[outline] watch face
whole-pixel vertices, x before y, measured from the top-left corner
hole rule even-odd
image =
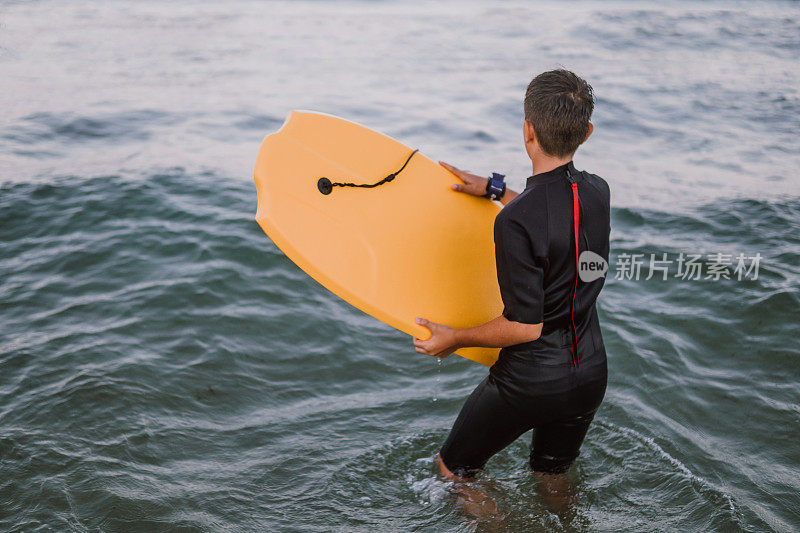
[[[495,200],[499,199],[503,194],[505,190],[504,175],[493,172],[487,181],[486,190],[487,194],[484,196],[490,199]]]

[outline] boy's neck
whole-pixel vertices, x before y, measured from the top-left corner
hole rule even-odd
[[[532,159],[532,175],[544,173],[559,167],[572,161],[573,157],[572,155],[562,158],[555,157],[539,153]]]

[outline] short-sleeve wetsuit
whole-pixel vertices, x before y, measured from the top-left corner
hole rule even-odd
[[[610,194],[608,184],[600,176],[576,171],[571,161],[555,169],[528,177],[525,190],[505,206],[495,219],[494,232],[498,281],[504,306],[503,314],[508,320],[529,324],[543,323],[542,335],[536,340],[503,348],[488,375],[467,399],[440,453],[441,460],[454,474],[470,477],[483,467],[487,460],[529,430],[534,429],[529,466],[535,471],[559,474],[566,471],[575,459],[594,415],[605,394],[607,376],[606,355],[594,302],[603,287],[604,277],[589,282],[577,281],[572,191],[570,177],[576,182],[579,201],[579,251],[593,251],[608,262],[610,223]],[[573,323],[577,342],[573,342]]]

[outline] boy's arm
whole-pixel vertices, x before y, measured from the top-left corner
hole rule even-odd
[[[431,330],[431,337],[427,340],[413,339],[416,352],[439,357],[445,357],[460,348],[467,347],[504,347],[531,341],[538,339],[542,330],[542,323],[534,324],[528,324],[511,321],[502,315],[482,325],[474,327],[461,329],[435,323],[423,318],[417,318],[416,323]]]
[[[461,192],[476,196],[483,197],[486,193],[486,186],[489,178],[482,177],[466,172],[446,163],[439,161],[440,165],[461,179],[462,183],[453,184],[452,188],[454,191]],[[518,193],[507,188],[500,201],[504,206],[516,197]]]

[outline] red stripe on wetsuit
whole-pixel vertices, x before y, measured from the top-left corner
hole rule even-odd
[[[574,233],[575,255],[575,267],[576,265],[575,279],[571,303],[571,329],[572,351],[573,366],[577,370],[580,364],[580,360],[578,352],[578,340],[574,314],[575,310],[575,302],[579,273],[579,224],[580,220],[579,207],[579,197],[577,184],[570,175],[573,204],[573,221]]]

